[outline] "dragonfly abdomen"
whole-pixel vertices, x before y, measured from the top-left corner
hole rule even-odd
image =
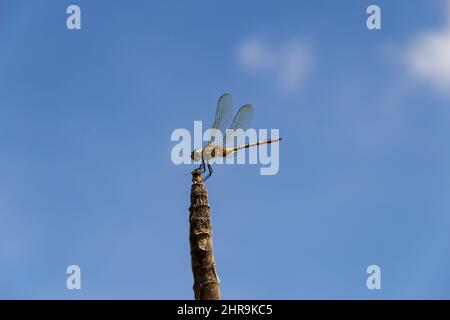
[[[227,153],[233,153],[241,149],[244,149],[249,148],[253,146],[256,146],[264,144],[268,144],[276,142],[278,142],[283,139],[281,138],[278,138],[274,139],[269,139],[246,144],[230,148],[228,148],[225,150],[224,151],[224,155],[225,157]]]

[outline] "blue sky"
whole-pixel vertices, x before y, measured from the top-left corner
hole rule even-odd
[[[450,203],[449,199],[450,127],[450,11],[443,1],[285,1],[281,2],[241,1],[191,1],[184,3],[172,1],[0,1],[0,298],[75,299],[111,298],[140,299],[189,299],[193,298],[188,235],[190,165],[175,166],[170,159],[172,131],[177,128],[192,129],[194,120],[212,121],[217,98],[224,92],[232,92],[236,106],[251,102],[255,108],[253,124],[257,128],[278,128],[284,140],[280,146],[280,172],[274,176],[260,176],[258,166],[216,166],[214,176],[207,182],[213,222],[214,245],[223,299],[450,298]],[[374,2],[382,8],[382,30],[370,31],[366,28],[366,7]],[[82,290],[66,290],[66,266],[77,263],[82,269]],[[81,6],[82,30],[66,30],[66,7],[72,3]],[[366,268],[373,263],[382,267],[382,290],[366,289]]]

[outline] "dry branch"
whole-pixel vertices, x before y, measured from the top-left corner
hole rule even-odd
[[[190,244],[192,269],[194,280],[194,285],[193,289],[196,300],[220,300],[220,282],[216,272],[216,267],[214,257],[212,239],[212,229],[210,211],[207,196],[207,192],[200,172],[195,169],[192,173],[191,199],[189,223],[190,221],[190,232],[189,236]]]

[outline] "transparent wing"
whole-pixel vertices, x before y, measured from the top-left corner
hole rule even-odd
[[[242,106],[236,114],[233,120],[229,129],[232,129],[232,131],[228,131],[225,136],[224,138],[223,145],[225,146],[229,146],[234,144],[233,141],[235,135],[234,135],[233,131],[239,129],[247,130],[250,127],[253,115],[253,106],[249,104]]]
[[[211,128],[216,129],[221,131],[224,136],[225,131],[231,119],[232,113],[232,103],[231,94],[225,93],[219,98],[217,106],[216,113],[213,124]],[[209,143],[211,143],[212,135],[209,139]]]

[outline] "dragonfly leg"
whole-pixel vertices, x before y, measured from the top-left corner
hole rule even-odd
[[[206,161],[202,160],[201,169],[202,167],[202,173],[205,173],[206,171],[206,167],[205,162]]]
[[[206,168],[204,154],[205,148],[203,148],[202,153],[202,169],[203,167],[202,173],[205,173],[206,172]]]
[[[206,162],[208,169],[208,175],[202,180],[205,181],[211,176],[213,172],[212,167],[208,162]]]
[[[203,159],[200,165],[200,166],[195,170],[200,172],[203,173],[207,170],[206,169],[205,162]]]

